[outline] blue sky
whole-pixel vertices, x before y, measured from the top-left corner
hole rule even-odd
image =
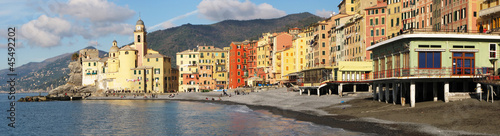
[[[274,0],[270,1],[262,0],[178,0],[174,1],[162,0],[153,1],[121,0],[16,0],[12,1],[0,1],[1,8],[0,13],[0,38],[6,40],[0,40],[0,50],[5,58],[0,58],[0,69],[7,68],[7,28],[16,26],[16,67],[31,62],[38,62],[65,53],[73,52],[88,46],[93,46],[101,50],[108,51],[114,38],[121,45],[132,42],[132,32],[139,15],[144,22],[149,32],[178,26],[189,23],[194,24],[211,24],[227,19],[242,20],[275,18],[296,13],[307,12],[325,17],[334,12],[338,12],[337,6],[341,0],[294,0],[280,1]]]

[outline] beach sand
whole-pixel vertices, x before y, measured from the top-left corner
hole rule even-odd
[[[315,95],[308,96],[307,94],[301,95],[297,92],[290,92],[285,88],[273,89],[268,91],[252,92],[247,95],[236,95],[230,90],[231,97],[226,96],[220,97],[223,92],[191,93],[180,93],[173,98],[169,98],[168,95],[161,95],[155,100],[172,100],[189,101],[212,102],[227,104],[241,104],[246,105],[253,109],[263,109],[282,116],[299,120],[308,121],[318,124],[360,132],[387,135],[471,135],[500,134],[500,130],[497,125],[500,121],[500,117],[495,116],[500,110],[500,102],[492,103],[481,102],[471,99],[455,102],[445,103],[441,101],[435,102],[423,102],[417,103],[415,108],[405,107],[398,105],[388,104],[372,100],[371,93],[362,93],[352,94],[342,97],[335,95],[323,95],[319,97]],[[127,95],[127,98],[111,97],[91,97],[87,100],[110,100],[133,99],[141,100],[145,98],[134,98]],[[211,101],[213,97],[216,101]]]

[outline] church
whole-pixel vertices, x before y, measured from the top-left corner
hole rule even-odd
[[[177,90],[177,78],[176,69],[171,69],[171,58],[163,55],[157,51],[147,48],[146,36],[147,32],[143,21],[139,19],[136,24],[134,32],[134,43],[120,47],[117,46],[117,40],[113,41],[112,46],[109,50],[109,52],[104,58],[94,57],[96,56],[83,55],[82,62],[82,85],[95,85],[99,90],[110,91],[122,91],[134,93],[162,93],[173,92]]]

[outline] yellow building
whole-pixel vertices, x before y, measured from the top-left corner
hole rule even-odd
[[[213,46],[199,46],[198,48],[191,50],[187,50],[177,53],[177,65],[179,69],[179,90],[183,92],[198,92],[202,90],[222,89],[226,89],[228,84],[228,54],[229,56],[228,50],[217,48]]]
[[[401,5],[402,5],[400,1],[389,1],[387,5],[386,20],[386,34],[388,38],[391,38],[396,36],[399,35],[400,31],[402,27],[400,26],[403,25],[399,22],[402,22],[401,13]]]
[[[82,79],[94,79],[94,84],[100,89],[114,91],[136,93],[163,93],[175,90],[169,82],[169,77],[171,77],[171,65],[170,58],[160,54],[156,51],[147,48],[146,35],[147,33],[144,26],[144,22],[139,19],[136,24],[136,28],[134,32],[134,43],[131,45],[125,45],[123,48],[119,48],[116,41],[114,41],[109,51],[108,58],[84,60],[82,64],[86,63],[86,66],[82,67],[82,71],[89,72],[89,74],[83,74]],[[90,81],[86,81],[83,85],[89,85]]]
[[[178,52],[176,55],[177,61],[177,66],[179,69],[179,75],[180,73],[179,80],[179,91],[182,92],[198,92],[199,90],[199,82],[198,67],[197,62],[199,62],[199,52],[198,52],[194,49],[192,50],[186,50],[182,52]]]

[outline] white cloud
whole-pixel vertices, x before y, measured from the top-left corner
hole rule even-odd
[[[34,19],[21,26],[21,35],[28,41],[29,45],[35,46],[48,47],[57,46],[61,44],[61,40],[75,36],[82,36],[83,38],[88,40],[112,34],[129,35],[133,32],[134,26],[130,24],[126,24],[125,21],[135,15],[135,11],[131,10],[126,6],[120,6],[106,0],[70,0],[67,2],[62,3],[58,2],[49,2],[48,6],[50,10],[44,10],[45,14],[40,16],[36,19]],[[47,5],[40,5],[34,8],[44,9]],[[49,16],[54,13],[60,15],[56,17]]]
[[[65,37],[69,37],[73,36],[72,26],[70,22],[60,18],[56,17],[48,17],[45,15],[43,15],[38,18],[39,19],[33,20],[23,25],[22,25],[20,33],[24,38],[28,40],[31,45],[46,47],[56,46],[59,45],[61,39]]]
[[[59,14],[69,15],[84,20],[88,19],[92,22],[119,22],[124,21],[135,14],[136,12],[128,8],[128,6],[122,7],[115,4],[106,0],[71,0],[67,3],[55,4],[50,5],[51,10]]]
[[[100,46],[99,42],[97,41],[89,41],[88,44],[88,46],[94,46],[95,47]]]
[[[281,17],[287,15],[284,11],[274,8],[272,5],[265,3],[257,5],[253,3],[248,0],[241,2],[237,0],[202,0],[197,7],[200,14],[204,17],[210,20],[219,21],[231,19],[240,20],[261,19],[265,19]]]
[[[195,11],[192,11],[188,13],[178,16],[161,23],[155,25],[147,29],[152,30],[156,30],[157,28],[161,29],[165,29],[177,26],[177,25],[172,22],[179,20],[180,19],[181,19],[185,18],[194,14],[198,13],[198,10],[193,10]],[[162,28],[159,28],[160,27]]]
[[[316,10],[316,15],[321,17],[326,18],[330,17],[333,12],[334,11],[327,11],[324,9],[322,10]]]

